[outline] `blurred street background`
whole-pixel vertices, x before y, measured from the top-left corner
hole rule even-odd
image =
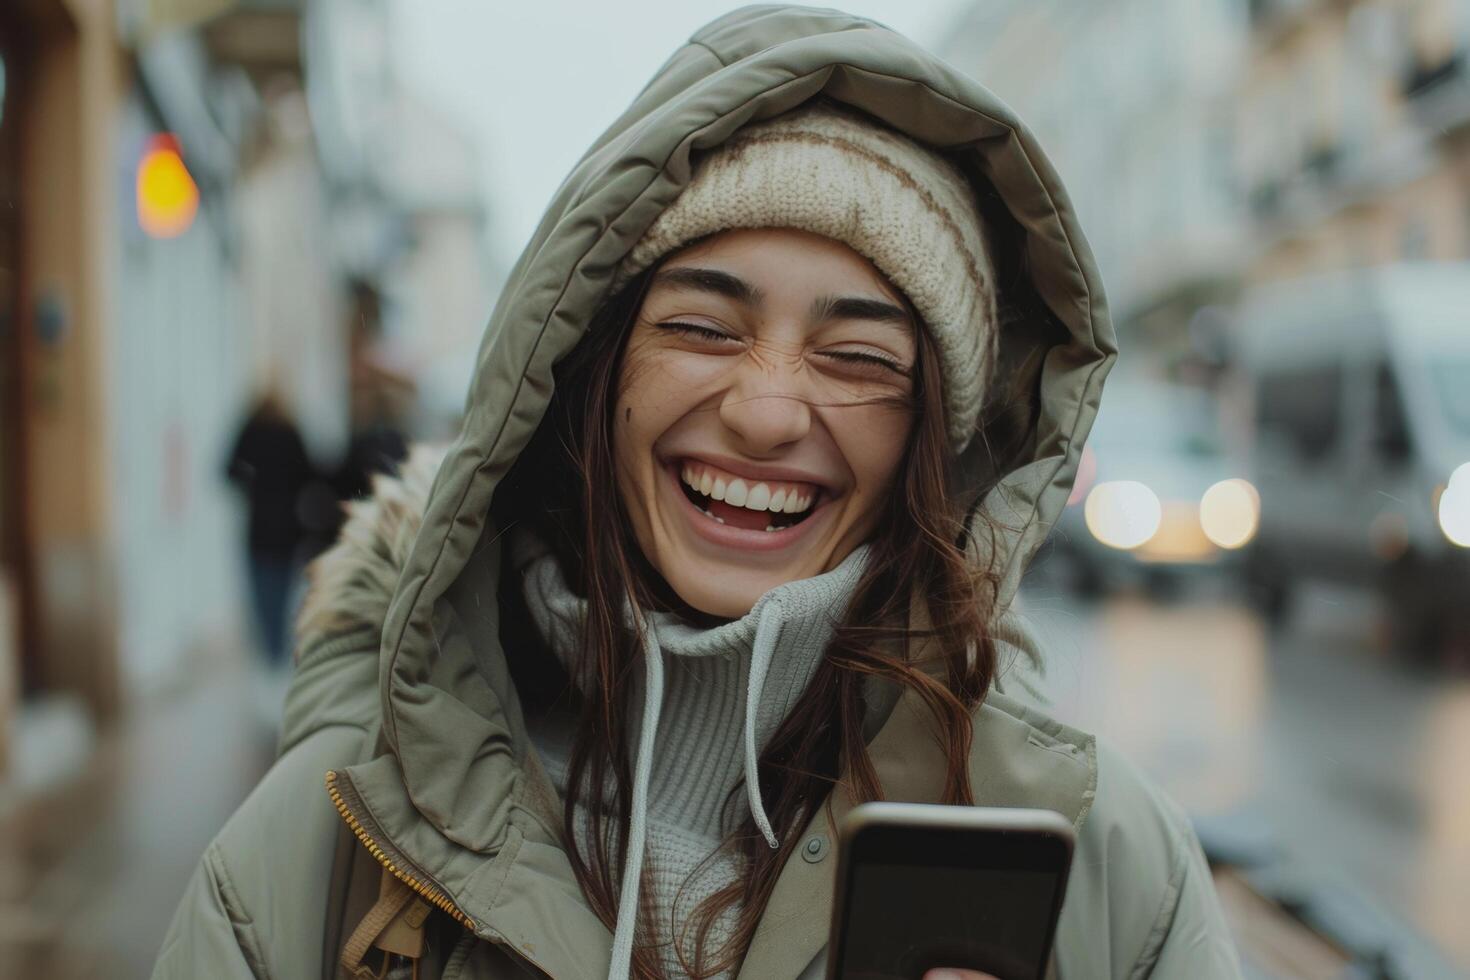
[[[562,176],[684,37],[733,5],[702,0],[511,6],[471,0],[5,0],[0,6],[0,977],[144,977],[199,853],[270,763],[302,565],[334,535],[341,508],[415,441],[452,436],[481,330],[507,272]],[[1071,503],[1028,576],[1019,603],[1049,657],[1045,677],[1014,671],[1057,715],[1118,744],[1185,806],[1199,827],[1251,977],[1470,977],[1470,0],[866,0],[847,7],[901,30],[988,85],[1027,120],[1061,172],[1101,263],[1123,348]]]

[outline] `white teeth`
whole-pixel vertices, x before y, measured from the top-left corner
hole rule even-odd
[[[739,507],[762,512],[798,514],[808,510],[814,502],[814,495],[801,495],[797,490],[781,487],[772,491],[769,484],[762,482],[751,484],[740,478],[733,478],[727,483],[724,477],[691,465],[681,471],[681,480],[699,494]]]
[[[778,530],[777,526],[772,525],[768,525],[765,529],[766,532],[772,532]]]

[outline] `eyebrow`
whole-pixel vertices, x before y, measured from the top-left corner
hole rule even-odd
[[[765,297],[762,291],[746,281],[729,273],[713,269],[693,267],[676,267],[660,271],[655,277],[655,284],[707,292],[723,296],[750,307],[758,307]]]
[[[728,272],[708,268],[681,266],[659,271],[653,283],[676,288],[691,289],[723,296],[750,307],[760,307],[765,295],[758,287]],[[811,317],[816,322],[844,319],[855,319],[912,326],[911,318],[904,308],[885,301],[863,297],[838,297],[829,295],[815,299],[811,309]]]
[[[812,308],[812,319],[818,322],[846,319],[856,319],[912,326],[910,316],[902,307],[885,301],[861,297],[841,297],[828,296],[815,299]]]

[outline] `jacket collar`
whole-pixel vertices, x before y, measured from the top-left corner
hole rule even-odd
[[[995,691],[973,716],[970,775],[976,806],[1033,807],[1056,810],[1080,829],[1095,796],[1097,772],[1093,738],[1058,723]],[[738,977],[797,976],[827,945],[835,886],[837,829],[853,805],[839,789],[809,823],[802,840],[822,839],[822,861],[792,858],[783,869]],[[933,734],[929,712],[917,695],[905,693],[868,749],[887,800],[936,804],[942,800],[943,749]]]

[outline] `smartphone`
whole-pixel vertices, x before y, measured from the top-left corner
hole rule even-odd
[[[928,968],[944,967],[977,970],[1003,980],[1042,980],[1047,969],[1074,845],[1073,826],[1059,814],[1049,810],[871,802],[854,808],[841,826],[835,902],[828,953],[828,980],[918,980]]]

